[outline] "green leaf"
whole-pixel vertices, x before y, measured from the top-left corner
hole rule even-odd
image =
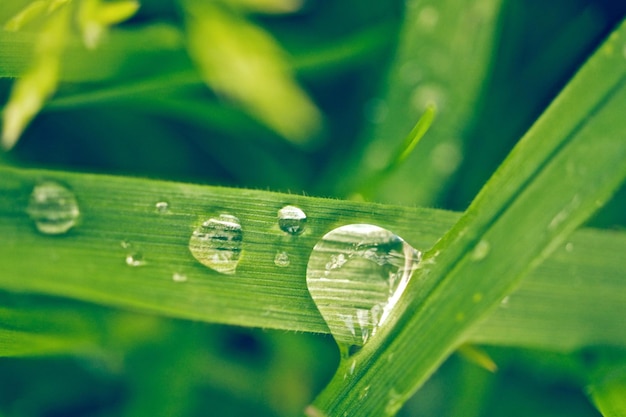
[[[4,237],[0,241],[0,288],[20,292],[32,292],[71,298],[109,306],[153,312],[166,316],[245,326],[325,333],[328,329],[308,293],[305,281],[306,266],[311,249],[324,234],[337,226],[354,223],[373,223],[391,230],[422,251],[429,249],[459,218],[459,214],[446,211],[324,199],[259,191],[210,187],[151,180],[0,167],[0,234]],[[619,331],[626,312],[626,283],[623,279],[626,261],[622,255],[626,250],[626,234],[583,229],[575,234],[538,268],[530,273],[516,292],[473,331],[468,340],[477,343],[528,347],[567,351],[600,344],[626,346],[626,333]],[[234,214],[241,220],[246,244],[236,277],[226,277],[201,266],[191,255],[187,247],[194,224],[222,212]],[[83,216],[81,222],[65,236],[47,236],[38,234],[26,211],[32,189],[41,178],[53,179],[69,186],[75,193]],[[306,231],[294,241],[285,242],[276,225],[277,211],[286,204],[294,204],[305,210],[309,218]],[[18,309],[11,314],[26,314],[21,331],[37,336],[43,327],[41,321],[50,318],[48,335],[62,328],[52,311],[45,314]],[[146,266],[133,268],[126,265],[125,258],[133,250],[141,250]],[[286,250],[291,259],[290,268],[279,268],[273,263],[276,252]],[[159,214],[154,205],[161,200],[169,202],[169,213]],[[91,317],[90,308],[82,308],[75,316]],[[186,275],[187,282],[174,282],[174,273]],[[130,250],[122,247],[123,240],[134,245]],[[50,308],[63,309],[58,302]],[[65,334],[73,334],[71,327]]]
[[[595,370],[592,370],[591,382],[588,388],[588,393],[592,401],[604,417],[622,417],[626,416],[626,367],[624,351],[612,352],[600,351],[599,356],[599,362],[596,358]],[[615,357],[616,352],[619,356]]]
[[[82,40],[75,36],[71,37],[64,54],[61,75],[62,81],[73,82],[93,82],[123,78],[124,80],[149,76],[154,76],[154,62],[161,62],[159,70],[167,73],[174,70],[190,72],[192,66],[184,50],[184,36],[178,28],[172,25],[163,23],[153,23],[134,29],[117,28],[109,33],[108,40],[95,50],[89,51],[85,50]],[[0,77],[18,77],[27,69],[30,61],[29,50],[34,47],[35,40],[32,33],[16,33],[0,31]]]
[[[495,312],[471,332],[470,340],[475,343],[523,347],[565,352],[572,352],[588,346],[601,345],[626,346],[626,333],[621,331],[625,310],[617,306],[626,302],[623,274],[626,264],[623,254],[626,249],[626,234],[606,231],[602,232],[589,229],[583,229],[575,233],[544,262],[527,276],[516,291],[504,299]]]
[[[315,402],[310,414],[341,415],[347,411],[352,415],[392,415],[407,398],[419,388],[445,358],[466,340],[470,329],[520,283],[522,277],[548,257],[558,246],[562,245],[569,234],[607,201],[626,177],[626,141],[622,140],[626,124],[620,116],[626,109],[626,61],[622,53],[626,39],[626,23],[622,25],[582,69],[520,142],[486,185],[460,220],[425,256],[422,265],[408,285],[404,298],[400,299],[395,316],[349,361],[343,363],[331,383]],[[415,349],[416,337],[420,340],[420,349]],[[393,354],[394,361],[389,362],[388,357]]]
[[[48,13],[34,41],[32,34],[8,36],[10,46],[15,38],[25,40],[26,44],[33,43],[34,52],[32,57],[19,48],[10,49],[8,63],[0,69],[0,76],[20,76],[13,86],[9,100],[3,111],[2,146],[6,149],[11,149],[15,144],[24,130],[50,97],[55,93],[61,76],[61,65],[66,46],[71,41],[70,24],[70,17],[74,7],[64,0],[42,2],[34,2],[9,22],[11,30],[17,30],[28,21],[41,14],[47,5]],[[85,41],[88,47],[95,47],[108,26],[130,17],[138,8],[138,3],[132,0],[109,3],[102,3],[98,0],[85,0],[80,3],[78,22],[83,31]]]
[[[49,298],[24,295],[16,296],[0,291],[0,356],[24,356],[74,353],[78,354],[95,353],[101,348],[97,345],[105,338],[102,325],[107,322],[112,322],[117,313],[92,306],[86,309],[76,309],[81,303],[55,300]]]
[[[234,7],[237,7],[252,12],[275,14],[289,13],[297,10],[303,5],[303,0],[225,0],[225,2]]]
[[[45,101],[56,91],[61,64],[60,59],[67,37],[69,17],[69,7],[61,7],[47,19],[38,37],[33,61],[28,71],[14,84],[9,101],[3,111],[2,146],[6,149],[10,149],[14,146],[22,132],[42,107]]]
[[[381,168],[376,162],[389,161],[396,146],[390,144],[406,135],[419,115],[429,106],[434,106],[438,115],[432,127],[403,167],[388,175],[375,194],[378,200],[430,206],[460,165],[463,153],[463,138],[474,114],[483,84],[488,73],[499,21],[500,0],[488,0],[469,4],[459,0],[408,1],[398,47],[382,96],[377,101],[383,115],[371,121],[365,154],[353,154],[356,174],[339,183],[337,189],[340,194],[350,194],[355,187],[354,178],[369,177]]]
[[[49,1],[43,0],[37,0],[30,3],[23,9],[19,13],[14,16],[4,25],[4,29],[8,31],[15,31],[19,30],[33,20],[37,18],[42,15],[47,6],[49,6]]]
[[[298,143],[310,140],[319,129],[321,122],[321,115],[315,106],[292,78],[284,53],[271,36],[258,27],[248,22],[243,18],[214,2],[200,3],[190,0],[184,2],[188,47],[189,52],[199,68],[204,81],[219,93],[241,104],[253,115],[286,138]]]
[[[126,20],[135,14],[139,8],[140,4],[134,0],[118,0],[113,2],[109,2],[101,0],[82,0],[80,3],[77,20],[81,30],[85,46],[89,49],[93,49],[98,45],[110,26]]]

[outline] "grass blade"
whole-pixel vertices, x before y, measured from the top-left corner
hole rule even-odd
[[[422,268],[409,284],[405,298],[398,304],[396,321],[390,321],[353,359],[343,364],[331,383],[316,401],[312,414],[341,415],[347,411],[352,415],[392,415],[466,337],[468,330],[512,291],[526,273],[539,264],[577,227],[611,196],[626,177],[626,142],[622,139],[626,124],[620,120],[626,106],[626,62],[622,53],[626,36],[626,24],[623,24],[582,69],[517,146],[487,184],[458,223],[425,257]],[[354,373],[346,372],[356,364]]]
[[[397,53],[389,73],[383,96],[378,101],[383,115],[378,121],[375,116],[370,127],[371,134],[364,156],[355,154],[353,162],[357,173],[336,187],[339,193],[350,194],[358,185],[351,183],[356,179],[370,177],[377,168],[372,165],[372,161],[390,161],[397,146],[393,141],[395,137],[400,142],[427,107],[434,106],[437,113],[437,119],[426,137],[419,145],[404,166],[386,178],[385,186],[368,191],[383,201],[401,202],[406,204],[429,205],[442,190],[460,163],[462,138],[474,112],[481,88],[489,70],[494,41],[498,28],[501,0],[491,0],[470,5],[458,0],[407,2],[403,27],[401,31]]]
[[[154,312],[160,315],[210,322],[298,331],[328,333],[328,329],[308,294],[305,282],[305,270],[309,252],[321,236],[338,225],[367,222],[382,225],[403,237],[416,248],[427,250],[458,220],[459,214],[438,210],[398,207],[358,202],[339,201],[250,190],[226,189],[149,180],[0,167],[0,254],[0,287],[14,291],[43,293],[129,309]],[[626,262],[622,255],[626,250],[626,233],[581,230],[528,276],[506,304],[502,305],[473,331],[469,340],[478,343],[533,347],[565,351],[598,344],[626,346],[626,334],[619,331],[626,316],[626,283],[623,279]],[[199,265],[188,252],[187,245],[193,222],[221,209],[238,215],[255,241],[247,247],[244,262],[252,266],[235,279],[226,280]],[[39,236],[25,211],[31,188],[42,178],[52,178],[69,185],[76,193],[84,215],[82,223],[65,237]],[[281,236],[275,228],[276,212],[285,203],[300,205],[310,217],[307,231],[287,248],[281,246]],[[125,239],[143,250],[147,266],[131,269],[123,262],[127,252],[120,245]],[[292,260],[290,268],[277,268],[272,262],[277,251],[288,249]],[[160,216],[153,205],[161,200],[170,202],[170,213]],[[176,283],[172,279],[175,272],[186,274],[188,282]],[[36,334],[42,327],[32,326],[19,329]],[[58,328],[62,320],[51,320],[50,329]],[[80,309],[76,316],[89,315],[89,309]],[[71,327],[61,334],[73,334]],[[52,313],[39,316],[54,318]]]

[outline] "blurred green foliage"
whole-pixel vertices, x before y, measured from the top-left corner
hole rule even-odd
[[[114,7],[107,1],[56,2],[56,8],[77,7],[68,26],[35,16],[51,5],[33,1],[30,11],[11,21],[30,2],[21,0],[0,5],[0,23],[8,25],[0,36],[0,102],[27,103],[20,122],[26,128],[12,151],[0,154],[0,163],[153,177],[215,184],[344,197],[384,165],[430,101],[439,109],[433,128],[402,167],[367,195],[384,202],[427,205],[462,211],[519,138],[611,29],[626,16],[626,3],[608,0],[515,0],[475,2],[485,21],[456,21],[468,2],[447,0],[448,9],[427,8],[430,2],[322,1],[187,1],[143,0],[138,10],[125,9],[109,18],[90,9]],[[95,343],[70,356],[53,352],[46,358],[0,358],[0,416],[200,415],[296,415],[330,379],[338,358],[331,338],[228,328],[102,310],[104,314],[122,314],[93,330]],[[496,348],[489,350],[500,370],[492,375],[458,357],[452,357],[399,415],[523,416],[592,416],[599,415],[580,389],[594,365],[586,352],[561,355]],[[621,190],[590,224],[620,230],[626,226],[626,191]],[[84,306],[69,301],[1,293],[3,305],[60,303],[78,315]],[[404,94],[401,76],[431,88],[418,97]],[[51,37],[47,31],[61,31],[59,43],[42,48],[37,36]],[[20,73],[40,88],[33,93],[12,78]],[[441,169],[435,178],[420,178],[430,162]],[[3,130],[21,131],[5,119]],[[412,29],[416,15],[423,33]],[[10,104],[4,107],[4,117],[13,112]]]

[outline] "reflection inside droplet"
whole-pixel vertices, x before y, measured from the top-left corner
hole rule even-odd
[[[307,266],[307,284],[310,294],[328,325],[331,332],[344,352],[350,352],[350,347],[363,345],[386,320],[405,288],[421,257],[421,253],[413,248],[398,236],[387,230],[378,226],[366,224],[354,224],[337,228],[325,235],[314,247]]]
[[[175,282],[186,282],[188,278],[187,277],[187,276],[181,273],[177,272],[175,272],[172,276],[172,280]]]
[[[155,204],[155,208],[157,212],[157,213],[162,214],[167,213],[169,210],[169,203],[168,203],[164,201],[160,201]]]
[[[125,259],[126,264],[134,267],[143,266],[147,263],[146,262],[142,253],[140,252],[132,252],[127,255]]]
[[[215,218],[211,218],[204,222],[193,231],[189,241],[189,249],[195,259],[204,265],[218,272],[225,274],[235,274],[240,258],[242,250],[243,236],[242,229],[238,218],[228,214],[222,214]]]
[[[291,205],[287,205],[278,211],[278,220],[279,228],[286,233],[293,235],[300,235],[304,230],[306,225],[307,217],[303,210],[297,207]]]
[[[64,186],[57,182],[48,180],[41,182],[35,186],[31,194],[27,209],[27,213],[34,222],[38,231],[44,234],[55,235],[64,234],[75,225],[80,215],[79,207],[74,193]]]
[[[284,251],[278,251],[275,256],[274,261],[275,265],[281,267],[286,267],[290,265],[290,259],[288,253]]]

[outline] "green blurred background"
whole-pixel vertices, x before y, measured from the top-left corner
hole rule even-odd
[[[188,55],[175,47],[159,52],[160,34],[154,48],[142,31],[157,23],[182,30],[184,22],[180,7],[172,0],[143,1],[137,15],[110,31],[112,43],[122,31],[139,47],[109,51],[105,42],[94,63],[86,64],[88,53],[64,58],[77,74],[62,76],[57,94],[29,126],[13,150],[0,154],[2,164],[136,176],[344,198],[355,195],[376,201],[463,210],[513,146],[598,45],[626,14],[626,2],[615,0],[535,0],[411,2],[396,1],[308,1],[295,12],[286,14],[242,13],[246,21],[269,32],[285,50],[290,70],[322,114],[322,121],[304,133],[305,141],[289,140],[242,106],[206,87]],[[327,383],[339,360],[332,337],[227,327],[177,321],[90,306],[107,317],[91,340],[78,341],[74,352],[46,357],[0,358],[0,416],[272,416],[297,415]],[[581,389],[586,368],[596,359],[586,351],[561,354],[491,347],[486,349],[500,367],[496,374],[490,373],[454,355],[402,410],[400,416],[598,416]],[[432,100],[439,110],[435,124],[405,164],[368,189],[368,180],[385,168],[389,156],[422,113],[421,105]],[[626,224],[626,192],[624,188],[591,222],[591,226],[623,229]],[[79,312],[86,306],[76,302],[36,296],[0,293],[2,305],[48,305]],[[99,65],[106,67],[109,55],[122,61],[113,74],[91,77],[88,72]],[[26,1],[0,6],[0,20],[5,23]],[[0,103],[7,103],[13,79],[0,77]],[[405,82],[418,86],[407,96]],[[145,55],[125,55],[131,50]],[[268,81],[259,77],[259,87]]]

